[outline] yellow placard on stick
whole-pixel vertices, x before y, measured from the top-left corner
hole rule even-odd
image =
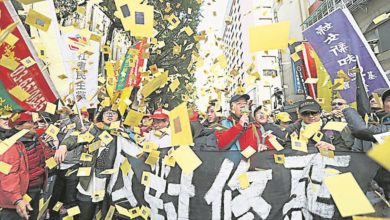
[[[171,132],[171,145],[173,146],[188,145],[192,145],[193,141],[189,118],[188,114],[187,103],[184,102],[178,106],[169,113],[169,117]]]

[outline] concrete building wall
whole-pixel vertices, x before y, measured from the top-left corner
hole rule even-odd
[[[290,39],[294,38],[298,41],[304,40],[303,33],[302,35],[303,29],[302,23],[309,15],[308,9],[310,5],[309,0],[286,0],[275,4],[275,10],[278,21],[290,21]],[[295,94],[294,86],[293,73],[292,65],[290,55],[290,51],[287,49],[282,51],[281,55],[282,71],[282,82],[285,86],[284,90],[286,97],[290,96]]]
[[[273,5],[273,0],[266,0],[262,1],[254,0],[233,0],[230,5],[226,18],[231,17],[232,23],[225,26],[225,30],[223,36],[223,40],[225,45],[224,52],[227,59],[228,67],[224,70],[227,75],[234,69],[238,70],[239,74],[234,79],[229,88],[230,97],[234,92],[239,84],[243,84],[247,93],[250,95],[255,105],[262,104],[263,99],[264,100],[270,99],[272,92],[270,93],[268,88],[264,88],[265,83],[274,87],[281,87],[281,83],[279,71],[278,54],[277,50],[262,52],[250,53],[249,30],[250,27],[258,25],[270,24],[274,22]],[[255,84],[250,85],[248,82],[248,75],[247,71],[250,65],[255,65],[255,70],[259,72],[262,80],[257,80]],[[273,70],[277,73],[273,76],[269,76],[266,74]]]
[[[368,41],[378,39],[378,44],[384,43],[385,40],[388,45],[390,43],[390,39],[388,39],[390,36],[390,19],[381,23],[377,25],[373,24],[373,20],[380,15],[390,12],[390,0],[368,0],[366,7],[362,7],[356,11],[352,12],[352,14],[359,26]],[[380,52],[376,54],[379,61],[385,71],[390,72],[390,51],[388,47],[384,50],[380,48],[382,46],[378,45],[379,51],[373,51],[375,52]],[[381,32],[385,32],[389,33],[388,38],[378,32],[379,28]]]

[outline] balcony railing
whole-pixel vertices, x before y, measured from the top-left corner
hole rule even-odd
[[[303,23],[304,29],[308,28],[310,26],[330,13],[339,8],[347,8],[352,12],[353,12],[359,9],[363,9],[366,5],[368,0],[324,0],[322,4],[313,12],[313,14],[308,17]]]

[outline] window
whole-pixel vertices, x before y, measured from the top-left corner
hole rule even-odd
[[[120,8],[124,18],[129,17],[130,16],[130,12],[127,4],[120,6]]]

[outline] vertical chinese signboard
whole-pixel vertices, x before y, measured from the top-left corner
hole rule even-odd
[[[332,82],[338,77],[338,72],[342,71],[347,74],[349,79],[344,82],[344,89],[340,91],[340,95],[350,103],[354,102],[356,97],[356,73],[348,73],[348,70],[354,68],[359,61],[367,88],[368,94],[379,88],[389,88],[389,82],[383,70],[360,30],[355,20],[347,9],[337,9],[326,17],[322,19],[304,31],[304,35],[317,53],[331,78]]]

